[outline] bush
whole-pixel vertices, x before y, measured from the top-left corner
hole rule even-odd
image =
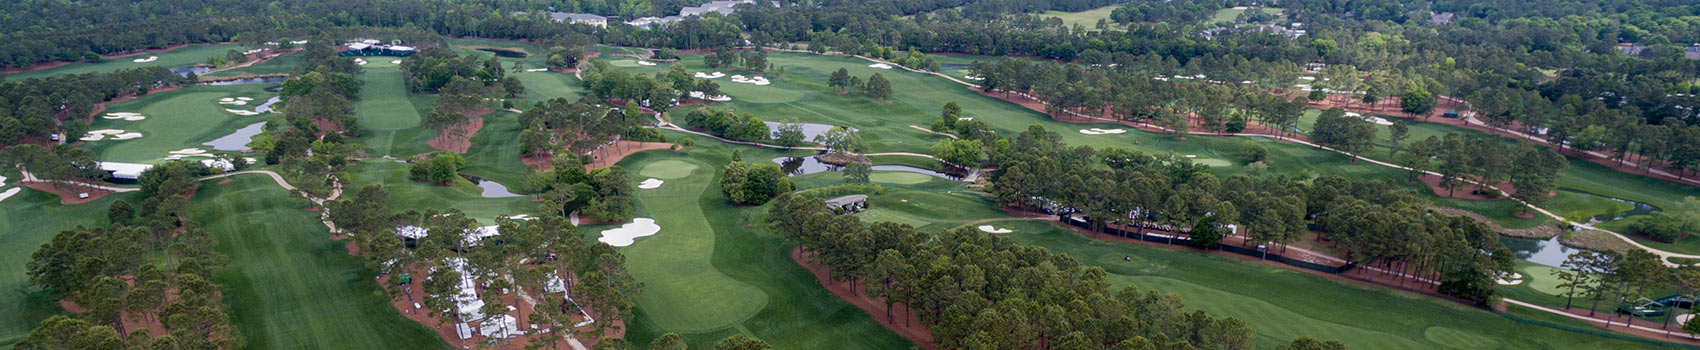
[[[1688,235],[1682,227],[1682,223],[1680,219],[1660,211],[1652,214],[1630,225],[1630,231],[1643,234],[1653,239],[1667,243],[1672,243],[1684,238]]]

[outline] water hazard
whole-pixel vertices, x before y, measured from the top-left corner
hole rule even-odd
[[[237,130],[233,133],[205,143],[202,145],[210,146],[216,150],[225,151],[242,151],[248,149],[247,144],[251,142],[253,137],[263,132],[265,122],[259,122],[244,127]]]
[[[843,167],[819,161],[818,156],[810,156],[808,157],[776,157],[771,160],[780,166],[782,171],[791,176],[831,171],[840,171]],[[876,171],[902,171],[923,174],[955,181],[959,181],[962,177],[946,173],[904,165],[872,165],[869,170]]]

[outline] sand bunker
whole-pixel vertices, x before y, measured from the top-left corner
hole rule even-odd
[[[400,60],[392,60],[391,63],[394,64],[401,64],[402,61]]]
[[[133,59],[133,62],[139,63],[143,63],[152,62],[158,59],[158,57],[156,56],[150,56],[146,58]]]
[[[1006,228],[998,228],[991,225],[981,225],[976,228],[984,232],[991,233],[1010,233],[1014,231]]]
[[[707,73],[707,74],[701,72],[697,72],[693,75],[697,78],[706,79],[716,79],[720,78],[725,77],[725,74],[718,72]]]
[[[665,182],[662,180],[653,178],[649,178],[639,184],[638,189],[653,189],[658,188]]]
[[[541,72],[549,70],[546,68],[535,68],[533,69],[526,69],[525,72]]]
[[[119,135],[128,133],[124,130],[108,129],[102,129],[89,131],[84,136],[79,139],[82,141],[100,141],[106,139],[107,136],[112,135]],[[139,135],[135,137],[140,137]]]
[[[528,214],[519,214],[515,215],[500,217],[498,218],[513,220],[533,220],[537,218],[532,217]]]
[[[985,79],[982,77],[971,75],[963,75],[963,78],[971,80],[973,80],[980,81]]]
[[[176,155],[188,155],[205,154],[209,153],[206,150],[197,148],[187,148],[168,152],[169,154]]]
[[[242,101],[250,101],[254,100],[253,98],[249,97],[238,97],[235,99]]]
[[[127,140],[141,138],[145,135],[140,133],[130,132],[129,133],[125,133],[114,135],[109,139],[113,140]]]
[[[363,65],[361,66],[368,64],[368,62],[363,59],[357,58],[355,58],[354,61],[357,65]]]
[[[597,240],[614,247],[622,247],[629,246],[634,243],[635,238],[651,236],[659,232],[660,227],[654,223],[654,220],[650,218],[635,218],[632,223],[625,224],[618,228],[601,231],[602,236]]]
[[[761,86],[769,85],[772,83],[762,76],[746,77],[739,75],[733,75],[731,78],[731,82],[736,83],[751,84]]]
[[[125,112],[117,112],[113,113],[108,113],[101,118],[111,120],[140,121],[147,118],[139,113]]]
[[[700,91],[689,91],[689,96],[693,98],[721,102],[731,101],[733,99],[725,95],[707,96],[702,92]]]
[[[1307,80],[1312,81],[1316,80],[1316,77],[1308,76],[1302,76],[1298,78],[1302,80]]]
[[[242,110],[226,109],[227,112],[239,115],[246,116],[250,116],[260,114],[259,112],[250,111],[246,110]]]
[[[638,63],[636,64],[643,66],[653,66],[657,65],[656,63],[640,60],[636,62]]]
[[[1079,130],[1080,133],[1090,135],[1122,134],[1127,131],[1124,129],[1111,129],[1092,128],[1088,129]]]
[[[0,192],[0,201],[3,201],[21,192],[21,188],[17,187],[12,188],[7,190],[3,192]]]
[[[4,186],[8,178],[2,175],[0,175],[0,186]]]
[[[870,64],[868,67],[880,69],[890,69],[894,68],[890,65],[883,63],[877,63],[873,64]]]

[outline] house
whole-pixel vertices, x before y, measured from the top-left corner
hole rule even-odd
[[[1631,43],[1621,43],[1616,47],[1619,51],[1627,55],[1639,57],[1643,51],[1648,47],[1648,46]]]
[[[346,50],[338,53],[339,56],[347,57],[354,56],[389,56],[404,57],[409,56],[417,52],[417,48],[409,46],[400,45],[398,41],[389,45],[383,44],[381,41],[368,39],[361,41],[345,44]]]
[[[143,172],[149,169],[153,166],[149,164],[126,163],[114,162],[97,162],[100,169],[110,174],[109,182],[117,184],[135,184]]]
[[[581,13],[552,12],[548,14],[553,22],[562,22],[576,24],[585,24],[600,27],[606,27],[608,23],[608,17],[591,14]]]
[[[688,7],[683,7],[678,15],[663,17],[659,18],[655,17],[644,17],[625,22],[629,25],[648,28],[657,24],[670,24],[675,23],[687,17],[694,16],[700,16],[710,12],[714,12],[726,15],[730,15],[736,11],[735,6],[742,4],[754,4],[755,0],[722,0],[706,3],[700,6]]]
[[[1684,57],[1691,60],[1700,60],[1700,44],[1696,44],[1685,48]]]

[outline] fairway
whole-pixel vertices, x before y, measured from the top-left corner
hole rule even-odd
[[[399,67],[389,67],[387,68],[368,68],[360,77],[363,82],[359,101],[356,105],[357,114],[363,127],[376,131],[392,131],[420,126],[421,117],[409,99],[404,74]]]
[[[647,164],[632,164],[646,174],[684,175],[674,177],[656,176],[670,179],[662,188],[636,191],[635,200],[662,229],[656,236],[640,238],[632,245],[622,249],[630,274],[645,285],[645,290],[635,298],[646,311],[647,320],[671,331],[694,333],[727,327],[756,313],[767,303],[766,294],[752,286],[727,277],[709,263],[717,242],[696,200],[708,188],[715,173],[708,167],[695,165],[696,160],[685,158],[671,158]]]
[[[192,207],[194,217],[219,240],[221,253],[233,258],[217,275],[232,322],[245,335],[249,348],[266,349],[442,349],[448,347],[429,328],[404,318],[379,293],[371,271],[365,268],[359,258],[348,255],[342,242],[329,240],[330,234],[318,220],[316,213],[304,211],[309,202],[282,189],[263,175],[241,175],[224,185],[203,184]]]
[[[170,151],[186,148],[202,147],[202,143],[227,135],[244,126],[267,120],[276,114],[263,114],[252,116],[242,116],[231,113],[225,109],[252,110],[256,104],[277,94],[263,91],[265,84],[246,84],[218,86],[193,86],[108,105],[108,112],[131,112],[143,114],[147,118],[140,121],[112,120],[96,117],[89,130],[108,129],[124,130],[144,134],[142,138],[127,140],[108,140],[85,142],[86,147],[99,154],[103,161],[149,163],[161,163]],[[223,105],[216,103],[224,97],[249,97],[255,99],[246,105]],[[82,135],[69,137],[75,139]]]
[[[1489,340],[1505,341],[1504,348],[1599,349],[1647,348],[1644,344],[1519,323],[1493,313],[1456,303],[1379,288],[1341,282],[1314,275],[1248,261],[1174,248],[1092,240],[1052,222],[1025,221],[998,224],[1012,226],[1015,232],[1007,236],[1021,243],[1039,246],[1080,259],[1083,263],[1105,268],[1116,289],[1130,284],[1148,290],[1184,295],[1188,308],[1199,308],[1213,315],[1232,316],[1246,321],[1256,333],[1260,347],[1272,347],[1302,335],[1341,340],[1353,349],[1424,349],[1487,345]],[[1573,327],[1590,327],[1575,321],[1552,320]]]
[[[100,73],[151,66],[158,66],[172,68],[185,67],[205,62],[210,57],[223,57],[229,50],[246,51],[242,45],[234,44],[195,44],[163,52],[148,52],[132,56],[104,59],[99,62],[80,62],[47,69],[1,75],[0,80],[11,81],[71,74]],[[156,61],[136,63],[132,60],[146,58],[152,56],[157,56]]]
[[[60,231],[77,227],[93,227],[105,225],[104,215],[92,215],[88,213],[104,213],[112,202],[119,198],[127,198],[134,202],[134,196],[127,195],[109,196],[96,202],[72,206],[60,205],[58,196],[35,190],[25,189],[14,196],[0,202],[0,245],[6,248],[0,250],[0,316],[0,348],[8,347],[35,328],[41,320],[64,311],[56,301],[48,298],[29,282],[26,266],[35,251]],[[0,171],[9,178],[0,190],[18,188],[11,183],[19,178],[9,169]]]

